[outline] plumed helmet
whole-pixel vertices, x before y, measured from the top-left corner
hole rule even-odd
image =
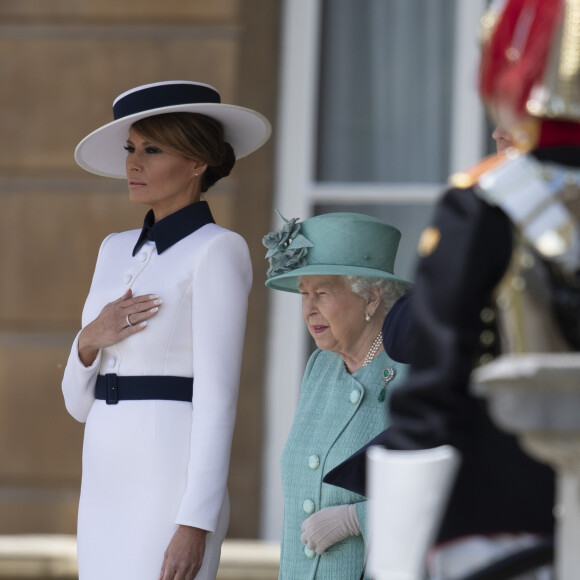
[[[579,131],[577,124],[580,120],[580,0],[506,0],[502,3],[492,3],[490,10],[482,20],[482,56],[479,79],[479,88],[482,99],[496,122],[513,133],[518,127],[524,129],[533,140],[537,141],[546,120],[551,131],[559,128],[565,133]],[[580,144],[580,134],[573,139]]]

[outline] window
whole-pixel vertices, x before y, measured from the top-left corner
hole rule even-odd
[[[453,73],[454,61],[453,32],[455,25],[455,0],[325,0],[322,7],[318,116],[318,126],[316,180],[356,183],[444,183],[449,173]]]

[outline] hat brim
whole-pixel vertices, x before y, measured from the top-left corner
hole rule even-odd
[[[268,279],[265,283],[267,287],[278,290],[289,292],[298,293],[298,286],[300,277],[310,275],[329,275],[356,276],[387,279],[401,284],[407,288],[412,287],[411,283],[385,271],[372,268],[368,268],[344,265],[308,265]]]
[[[75,159],[79,166],[89,172],[106,177],[126,179],[125,163],[126,155],[124,149],[131,125],[138,120],[155,115],[183,112],[203,114],[219,121],[224,129],[224,138],[232,146],[236,159],[244,157],[255,151],[267,141],[271,133],[271,125],[265,117],[256,111],[242,107],[218,103],[193,104],[177,105],[153,109],[127,116],[109,123],[92,132],[77,145],[75,152]]]

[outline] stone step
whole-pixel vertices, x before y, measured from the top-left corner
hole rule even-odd
[[[68,535],[0,535],[0,580],[77,580],[76,549],[76,537]],[[274,580],[278,579],[279,559],[279,544],[275,542],[266,542],[255,540],[246,540],[226,539],[222,548],[222,555],[217,580]]]

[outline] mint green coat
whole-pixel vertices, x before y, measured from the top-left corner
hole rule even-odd
[[[280,580],[358,580],[363,568],[368,537],[367,502],[365,497],[322,482],[323,478],[329,471],[351,455],[388,426],[387,416],[388,392],[402,382],[406,372],[406,366],[393,361],[383,351],[369,364],[352,375],[347,373],[341,357],[328,351],[316,350],[308,362],[303,379],[295,419],[281,458],[282,481],[284,496],[284,517],[281,550]],[[320,556],[307,550],[300,540],[302,522],[315,512],[326,507],[354,502],[362,536],[351,536],[333,545]],[[395,377],[386,386],[386,397],[382,402],[378,399],[384,384],[383,373],[389,367],[395,370]]]

